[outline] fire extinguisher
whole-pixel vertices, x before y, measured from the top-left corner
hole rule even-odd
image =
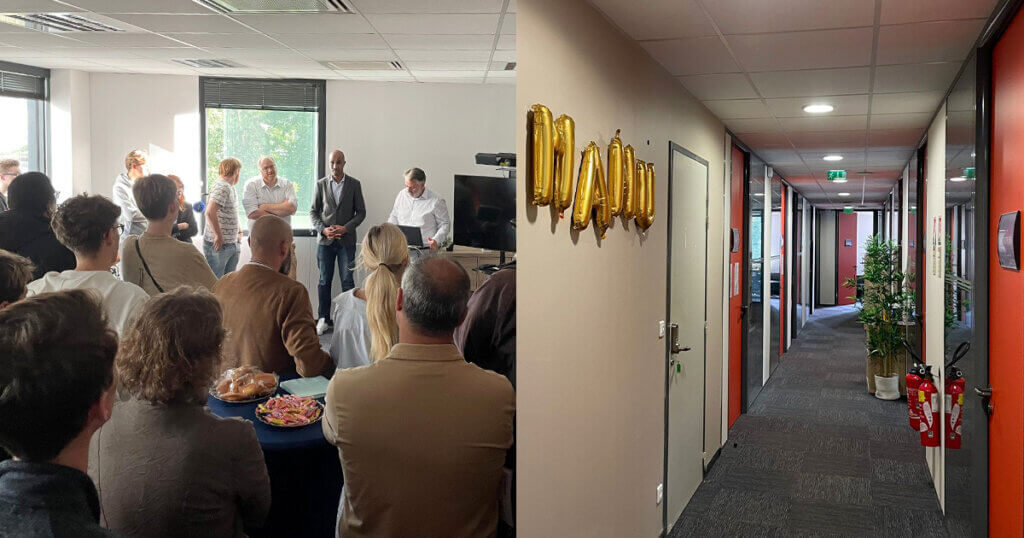
[[[935,386],[930,364],[923,366],[924,373],[918,388],[918,400],[921,404],[920,425],[919,429],[922,447],[936,447],[940,445],[938,397],[938,392]]]
[[[955,367],[956,363],[965,356],[970,347],[970,343],[965,341],[959,345],[954,354],[952,360],[947,366],[947,372],[945,384],[945,399],[944,397],[946,447],[950,449],[960,449],[962,444],[962,434],[961,434],[965,385],[962,371]]]
[[[920,410],[921,406],[918,400],[918,388],[922,379],[921,374],[923,373],[921,363],[912,346],[905,339],[902,343],[913,360],[913,364],[906,375],[906,381],[908,412],[909,423],[911,428],[915,431],[920,431]]]

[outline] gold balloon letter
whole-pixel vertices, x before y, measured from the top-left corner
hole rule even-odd
[[[642,231],[646,231],[653,223],[655,216],[655,173],[653,163],[646,163],[645,186],[643,190],[642,211],[638,211],[637,224]]]
[[[624,157],[623,161],[624,173],[624,183],[623,181],[624,199],[621,215],[628,219],[634,218],[637,205],[636,192],[636,165],[635,150],[631,145],[627,145],[624,150]]]
[[[623,213],[623,196],[624,192],[623,179],[623,148],[620,136],[620,130],[617,130],[614,137],[611,141],[608,148],[608,170],[607,174],[610,203],[610,213],[612,217],[617,216]]]
[[[554,122],[554,189],[553,202],[560,218],[564,217],[564,210],[570,207],[572,203],[575,142],[575,121],[570,117],[563,114]]]
[[[531,133],[531,154],[529,158],[531,169],[529,174],[532,181],[532,204],[540,206],[547,206],[552,199],[554,129],[550,110],[545,106],[537,103],[531,107],[528,119]]]
[[[596,226],[604,238],[611,219],[607,189],[605,182],[599,147],[592,140],[583,151],[582,155],[573,213],[573,229],[582,230],[588,226],[593,212]]]

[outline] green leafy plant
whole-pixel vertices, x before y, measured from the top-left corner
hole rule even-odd
[[[879,375],[886,377],[900,374],[902,345],[904,334],[903,322],[908,320],[914,309],[914,295],[908,284],[908,275],[899,269],[901,251],[899,245],[891,241],[886,241],[876,234],[868,239],[864,260],[863,291],[858,303],[858,321],[864,325],[866,330],[866,345],[869,359],[879,363]],[[856,279],[848,279],[842,286],[855,289],[857,285]]]

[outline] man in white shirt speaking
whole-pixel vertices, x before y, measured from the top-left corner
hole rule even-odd
[[[406,188],[399,192],[387,222],[403,226],[419,227],[424,241],[423,246],[427,246],[432,250],[436,250],[445,243],[451,228],[451,223],[445,200],[432,191],[425,187],[426,176],[423,170],[419,168],[411,168],[405,172],[405,182]]]
[[[262,156],[257,163],[261,175],[248,179],[244,185],[242,201],[243,208],[248,218],[248,228],[251,230],[255,220],[265,215],[274,215],[280,217],[291,225],[290,217],[297,211],[297,198],[292,182],[282,177],[278,177],[275,160],[268,156]],[[293,243],[291,250],[291,260],[288,276],[295,280],[296,274],[296,257]]]

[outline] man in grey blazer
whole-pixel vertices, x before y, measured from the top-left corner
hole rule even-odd
[[[332,284],[334,277],[334,266],[336,262],[343,292],[355,287],[351,266],[355,256],[356,244],[356,227],[364,220],[366,213],[360,182],[355,178],[345,174],[345,154],[339,150],[334,150],[330,155],[331,175],[318,180],[310,213],[311,220],[319,235],[318,248],[318,262],[320,273],[318,285],[318,314],[317,333],[322,334],[334,323],[331,319]]]

